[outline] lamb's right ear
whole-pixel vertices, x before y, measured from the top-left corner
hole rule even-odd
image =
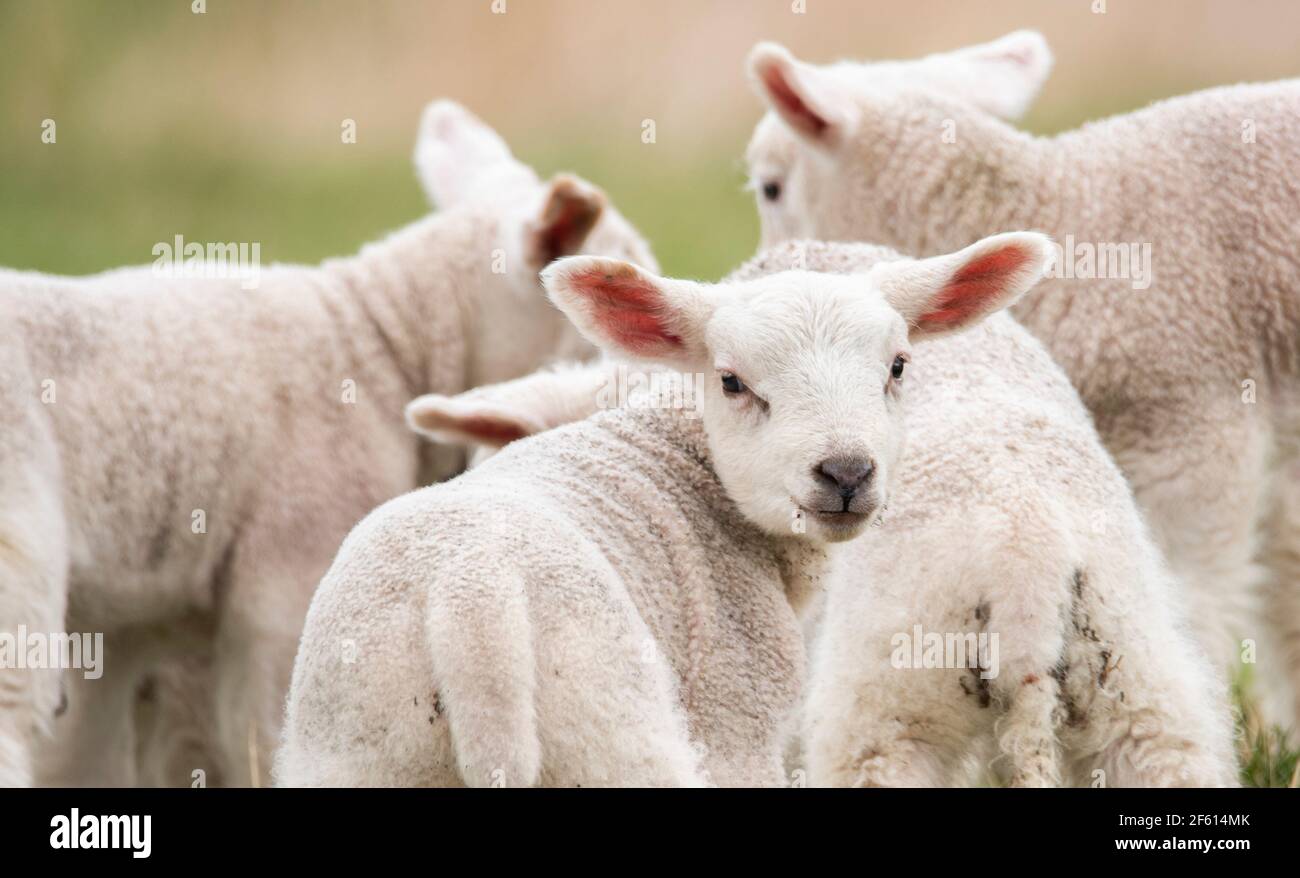
[[[415,399],[408,404],[405,411],[407,422],[411,429],[433,440],[451,445],[484,446],[496,450],[512,442],[543,431],[545,426],[524,411],[469,394],[452,397],[430,394]]]
[[[750,51],[747,64],[751,82],[760,96],[794,132],[817,145],[831,145],[841,139],[852,118],[852,105],[844,99],[843,92],[817,67],[799,61],[783,46],[770,42],[761,42]]]
[[[1025,113],[1044,84],[1053,66],[1053,56],[1046,40],[1041,33],[1031,30],[1018,30],[991,42],[969,47],[922,60],[943,71],[940,78],[950,90],[967,98],[990,113],[1009,120],[1017,119]]]
[[[423,112],[414,155],[416,170],[429,198],[439,209],[447,209],[494,175],[524,181],[535,178],[531,171],[514,158],[505,142],[493,129],[464,107],[454,101],[442,99],[430,103]]]
[[[909,323],[911,339],[933,337],[968,328],[993,313],[1012,304],[1043,277],[1055,254],[1050,237],[1029,231],[996,235],[983,239],[957,253],[924,259],[881,263],[873,269],[870,276],[887,301]]]
[[[659,278],[627,262],[598,257],[576,256],[553,262],[540,276],[552,302],[563,311],[586,338],[612,355],[647,360],[678,366],[693,363],[703,355],[702,330],[711,308],[701,286],[692,282]]]

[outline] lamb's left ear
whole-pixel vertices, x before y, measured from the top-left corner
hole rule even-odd
[[[619,365],[611,362],[566,364],[550,367],[516,379],[480,387],[452,397],[430,394],[414,399],[406,408],[407,423],[414,431],[440,443],[470,447],[472,451],[471,464],[475,464],[511,442],[587,417],[609,404],[603,392],[617,384]]]
[[[991,42],[921,59],[943,80],[943,85],[990,113],[1009,120],[1019,118],[1031,105],[1052,69],[1053,57],[1046,40],[1041,33],[1031,30],[1018,30]]]
[[[615,356],[655,361],[680,367],[694,363],[704,354],[702,331],[712,308],[702,286],[693,282],[660,278],[627,262],[598,257],[582,256],[558,260],[540,275],[552,302],[561,309],[588,340]]]
[[[541,211],[528,228],[528,258],[538,270],[556,259],[577,253],[599,220],[606,203],[606,198],[600,189],[574,175],[561,173],[556,175],[549,183]]]
[[[872,270],[870,277],[887,301],[909,323],[911,339],[932,337],[968,328],[989,315],[1012,304],[1043,277],[1055,253],[1051,241],[1046,235],[1030,232],[1014,232],[985,238],[956,253],[932,258],[882,263]]]
[[[456,445],[479,446],[498,449],[512,442],[543,431],[545,427],[527,413],[517,408],[469,395],[452,397],[430,394],[415,399],[406,406],[406,420],[412,430],[438,442]]]

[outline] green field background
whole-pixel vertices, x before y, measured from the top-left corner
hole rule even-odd
[[[1300,5],[1288,0],[1257,0],[1248,4],[1191,0],[1110,0],[1099,13],[1091,0],[852,2],[786,0],[505,0],[505,14],[493,13],[491,0],[320,0],[207,0],[200,15],[188,0],[5,0],[0,3],[0,265],[76,274],[147,261],[157,241],[259,241],[264,261],[313,261],[347,252],[428,210],[408,161],[420,107],[436,96],[456,97],[484,117],[539,171],[573,170],[600,184],[650,239],[667,272],[704,278],[718,277],[754,251],[758,230],[740,156],[760,109],[743,76],[744,54],[757,39],[777,39],[810,60],[907,57],[983,41],[1026,25],[1043,30],[1057,54],[1057,69],[1025,126],[1047,133],[1167,95],[1223,82],[1281,77],[1300,73]],[[358,143],[340,143],[341,122],[356,119]],[[657,143],[641,143],[641,122],[655,119]],[[45,118],[57,123],[56,144],[40,142]]]

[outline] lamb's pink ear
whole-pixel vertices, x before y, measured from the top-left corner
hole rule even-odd
[[[1030,107],[1053,67],[1053,57],[1046,40],[1041,33],[1031,30],[1018,30],[993,41],[925,59],[934,68],[945,72],[945,84],[958,94],[990,113],[1006,119],[1017,119]]]
[[[883,263],[874,269],[871,276],[888,303],[909,323],[911,339],[931,337],[968,328],[989,315],[1012,304],[1043,277],[1055,253],[1051,241],[1046,235],[1030,232],[996,234],[953,254],[925,259]]]
[[[452,397],[430,394],[415,399],[406,406],[406,422],[414,431],[438,442],[455,445],[482,446],[495,449],[544,430],[544,426],[526,412],[469,394]]]
[[[850,119],[851,107],[843,98],[842,93],[818,68],[799,61],[784,47],[776,43],[761,42],[751,50],[747,63],[751,82],[760,96],[796,133],[819,145],[830,145],[841,137]]]
[[[577,253],[599,220],[606,203],[603,191],[572,174],[557,174],[550,182],[540,215],[529,228],[529,258],[538,269],[558,258]]]
[[[558,260],[540,275],[552,302],[565,313],[584,336],[611,354],[678,365],[695,361],[702,353],[701,332],[710,309],[700,286],[691,282],[659,278],[629,263],[605,258],[581,256]]]

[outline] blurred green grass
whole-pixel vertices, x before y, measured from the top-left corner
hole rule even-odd
[[[690,0],[595,5],[584,0],[519,3],[508,16],[493,16],[483,4],[390,0],[322,6],[307,1],[218,0],[197,16],[185,0],[123,3],[112,0],[0,0],[0,265],[73,274],[150,261],[152,245],[180,234],[193,241],[259,241],[265,261],[310,262],[349,252],[427,211],[408,160],[420,102],[443,94],[460,98],[502,132],[518,155],[544,173],[572,169],[601,186],[649,239],[667,273],[716,279],[754,252],[758,223],[743,184],[740,156],[759,105],[739,76],[744,52],[759,37],[805,41],[809,58],[910,56],[1029,25],[1046,28],[1063,61],[1052,79],[1067,98],[1041,101],[1025,122],[1032,131],[1054,131],[1218,80],[1224,75],[1207,53],[1188,50],[1222,34],[1188,35],[1101,70],[1083,62],[1132,32],[1131,25],[1167,20],[1167,4],[1126,7],[1111,16],[1011,0],[974,12],[957,2],[928,1],[961,36],[934,38],[934,15],[893,13],[885,0],[826,0],[809,16],[790,16],[787,3],[742,0],[690,7]],[[1244,44],[1260,50],[1279,29],[1264,11],[1238,18]],[[671,29],[660,45],[648,35],[685,11],[718,30],[701,44],[687,29]],[[642,145],[636,135],[641,116],[659,117],[665,142],[659,146]],[[339,118],[362,118],[362,142],[345,148],[337,140]],[[40,144],[38,126],[45,115],[60,124],[58,144]],[[1234,71],[1259,52],[1236,52]],[[707,108],[691,110],[691,98],[709,96]],[[863,28],[874,13],[889,28]]]
[[[1269,724],[1263,720],[1253,698],[1254,676],[1252,666],[1242,664],[1233,676],[1231,688],[1237,734],[1237,747],[1241,782],[1243,786],[1261,788],[1300,788],[1300,749],[1294,731]]]
[[[409,160],[418,121],[418,102],[443,93],[417,83],[434,69],[415,49],[438,49],[397,43],[417,31],[447,42],[443,49],[468,58],[487,52],[509,67],[512,45],[488,12],[469,21],[452,7],[404,2],[340,5],[325,13],[305,2],[266,4],[244,0],[211,3],[203,16],[192,15],[189,2],[118,3],[107,0],[51,0],[47,3],[0,1],[0,266],[77,275],[152,260],[152,246],[180,234],[190,241],[259,241],[264,262],[310,262],[355,252],[362,245],[430,212]],[[651,242],[666,271],[704,278],[717,277],[751,254],[757,240],[757,221],[749,198],[741,191],[744,124],[687,155],[644,143],[599,118],[587,127],[559,114],[540,125],[519,119],[519,106],[484,114],[520,157],[544,175],[569,169],[597,183]],[[379,46],[389,47],[392,82],[374,65],[361,63],[364,85],[339,71],[352,58],[385,57]],[[339,142],[339,118],[357,117],[362,132],[356,145]],[[544,8],[511,17],[530,33],[546,21]],[[58,123],[56,143],[42,143],[40,126],[47,115]],[[510,89],[508,68],[497,87]]]
[[[179,234],[191,241],[258,241],[265,261],[314,263],[328,256],[344,255],[429,211],[407,155],[350,154],[342,144],[335,158],[317,153],[302,161],[253,152],[218,152],[202,144],[154,143],[143,149],[110,157],[64,143],[62,130],[58,144],[31,142],[3,157],[0,190],[0,266],[78,275],[121,265],[149,262],[153,245]],[[702,278],[716,278],[752,253],[757,240],[757,222],[738,159],[718,151],[687,163],[639,164],[596,150],[529,149],[526,145],[516,151],[543,174],[571,169],[603,187],[618,207],[649,238],[667,273]]]

